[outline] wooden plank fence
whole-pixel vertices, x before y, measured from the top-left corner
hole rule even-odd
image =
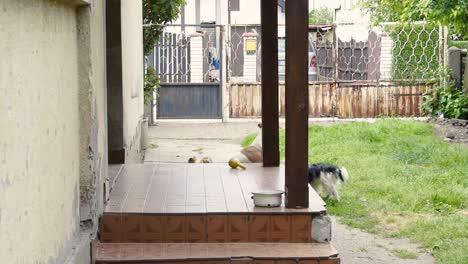
[[[326,83],[322,84],[309,84],[309,117],[316,117],[364,118],[383,116],[394,116],[415,117],[421,115],[420,108],[422,94],[431,86],[423,84],[409,85],[391,84],[387,85],[365,84],[366,85],[331,83]],[[249,84],[231,84],[230,89],[230,117],[234,118],[251,117],[261,117],[261,85],[257,83],[251,83]],[[284,85],[280,85],[279,103],[280,115],[284,117],[285,109],[285,89]]]

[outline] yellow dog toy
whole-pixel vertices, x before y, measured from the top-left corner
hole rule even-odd
[[[228,165],[233,169],[235,169],[239,167],[240,168],[245,170],[247,168],[244,164],[240,163],[240,161],[236,159],[231,159],[230,161],[229,159]]]

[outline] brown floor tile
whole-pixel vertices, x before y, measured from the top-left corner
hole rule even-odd
[[[303,264],[339,264],[339,259],[326,259],[335,257],[337,252],[330,244],[324,243],[234,243],[227,242],[223,243],[101,243],[97,245],[96,255],[98,263],[113,261],[117,260],[138,262],[144,260],[150,261],[179,262],[185,259],[194,260],[200,263],[205,263],[229,260],[246,261],[253,263],[267,264],[274,260],[274,263],[297,263],[296,260]]]
[[[187,215],[186,218],[186,223],[187,227],[186,228],[187,234],[186,241],[190,243],[195,242],[206,242],[207,238],[206,226],[206,217],[203,215]]]
[[[140,214],[125,214],[122,218],[122,242],[140,242],[141,240],[141,219]]]
[[[110,199],[106,207],[106,212],[135,212],[160,213],[208,212],[215,213],[250,213],[248,212],[279,214],[317,213],[318,212],[326,212],[323,201],[311,188],[309,198],[310,208],[302,210],[291,210],[284,207],[272,208],[265,208],[253,207],[249,192],[262,189],[281,188],[284,184],[284,167],[272,168],[265,168],[258,164],[250,164],[248,170],[235,173],[224,165],[216,164],[164,164],[156,166],[152,164],[139,164],[133,165],[125,164],[122,169],[110,194]]]
[[[164,231],[166,220],[166,216],[154,215],[143,215],[141,218],[141,241],[144,242],[155,243],[159,243],[164,242]]]
[[[190,244],[186,247],[188,247],[188,253],[191,257],[195,259],[200,258],[207,258],[205,257],[209,255],[208,249],[207,251],[207,245],[202,243],[192,243],[194,244]]]
[[[165,255],[166,249],[165,251],[166,244],[160,243],[145,243],[142,248],[143,248],[143,252],[142,257],[144,259],[161,259],[164,257],[168,257]]]
[[[290,242],[291,240],[291,217],[288,215],[272,215],[270,218],[270,226],[271,240],[269,241],[276,242]]]
[[[326,259],[320,260],[320,262],[318,263],[323,264],[340,264],[340,259],[336,258],[332,258],[330,259]]]
[[[122,260],[143,260],[143,252],[144,248],[141,245],[137,244],[129,243],[131,244],[123,243],[122,242],[121,248],[121,252],[120,250]]]
[[[309,215],[293,215],[292,218],[292,242],[311,242],[311,233],[312,217]]]
[[[252,242],[267,242],[269,238],[270,224],[270,219],[268,215],[251,215],[249,218],[249,241]]]
[[[249,216],[247,215],[230,215],[228,218],[228,241],[233,242],[248,242],[249,234]]]
[[[121,242],[122,238],[122,218],[121,214],[104,214],[101,218],[100,228],[99,233],[100,237],[100,241],[105,242]]]
[[[207,241],[210,242],[225,242],[227,241],[228,229],[228,219],[226,215],[208,215],[207,218]]]
[[[299,264],[318,264],[323,262],[321,260],[319,263],[319,260],[303,260],[299,261]]]
[[[296,264],[296,261],[294,260],[279,260],[275,261],[275,264]]]
[[[186,221],[185,215],[170,215],[166,217],[166,222],[164,228],[165,231],[164,236],[164,241],[168,243],[181,242],[185,242],[186,240],[186,228],[185,219]]]
[[[255,264],[255,261],[251,260],[235,259],[233,259],[229,262],[232,264]]]

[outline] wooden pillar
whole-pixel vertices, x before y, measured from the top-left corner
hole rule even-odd
[[[286,103],[285,107],[286,113],[286,154],[285,174],[286,207],[291,208],[306,208],[309,206],[307,173],[308,163],[308,0],[290,0],[286,2],[286,84],[285,91]]]
[[[280,159],[279,150],[279,113],[278,104],[279,100],[278,83],[278,0],[261,0],[261,16],[262,32],[261,45],[262,49],[261,53],[262,87],[262,136],[263,158],[263,166],[268,167],[272,167],[279,166]]]

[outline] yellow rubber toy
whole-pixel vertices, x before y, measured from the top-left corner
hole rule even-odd
[[[232,159],[230,160],[229,160],[228,164],[231,168],[235,169],[239,167],[240,168],[245,170],[247,168],[244,164],[240,163],[240,161],[236,159]]]

